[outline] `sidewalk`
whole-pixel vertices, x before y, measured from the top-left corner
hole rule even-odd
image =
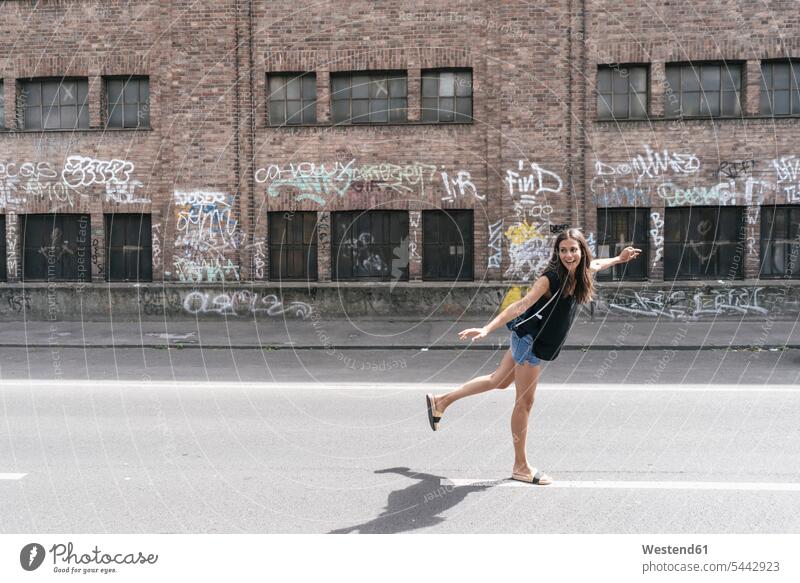
[[[240,319],[154,322],[58,322],[36,321],[4,323],[0,337],[0,347],[160,348],[253,349],[318,349],[334,346],[340,349],[462,349],[470,343],[458,340],[457,334],[461,329],[484,326],[485,321],[407,320],[403,319],[315,320],[285,319],[277,317],[257,321]],[[729,348],[742,349],[752,348],[761,349],[800,348],[800,322],[772,321],[708,321],[686,322],[642,320],[595,322],[577,319],[565,344],[565,349],[641,350],[666,349],[688,350]],[[494,332],[487,339],[473,343],[469,349],[496,349],[508,345],[508,333],[503,329]]]

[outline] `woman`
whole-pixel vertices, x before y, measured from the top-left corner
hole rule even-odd
[[[516,388],[516,399],[511,418],[511,426],[515,455],[512,479],[534,484],[545,485],[552,483],[552,479],[527,463],[526,440],[529,418],[540,373],[540,360],[552,360],[557,357],[569,331],[577,311],[577,304],[590,302],[594,290],[592,273],[635,259],[642,250],[628,246],[616,258],[594,259],[583,235],[579,229],[569,229],[557,235],[550,263],[523,298],[511,304],[483,328],[471,328],[459,332],[459,339],[479,340],[506,324],[511,330],[511,345],[494,374],[473,378],[456,390],[442,395],[426,394],[429,422],[435,432],[444,412],[451,404],[459,399],[495,388],[506,388],[514,380]]]

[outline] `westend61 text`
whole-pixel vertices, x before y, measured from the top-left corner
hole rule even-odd
[[[643,554],[675,554],[679,555],[684,554],[708,554],[707,545],[698,545],[680,546],[664,546],[642,545]]]
[[[73,554],[73,545],[70,541],[66,546],[62,544],[56,544],[51,547],[50,552],[53,556],[54,565],[58,559],[65,563],[86,564],[94,563],[99,564],[154,564],[158,559],[158,555],[151,554],[146,556],[139,552],[137,556],[132,553],[128,554],[118,553],[113,555],[102,553],[96,545],[90,553],[86,553],[79,555]]]

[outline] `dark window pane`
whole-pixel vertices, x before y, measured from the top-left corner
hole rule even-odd
[[[701,67],[701,83],[702,87],[706,92],[711,91],[719,91],[720,87],[720,68],[714,65],[712,66],[705,66]]]
[[[431,121],[433,122],[438,121],[438,100],[435,98],[423,98],[421,103],[422,111],[422,121]]]
[[[471,98],[457,98],[456,103],[456,117],[455,121],[464,122],[468,122],[472,120],[472,102]]]
[[[390,99],[390,111],[389,122],[404,122],[407,120],[406,105],[406,99]]]
[[[406,77],[395,77],[390,79],[389,80],[389,93],[391,97],[404,98],[407,96]]]
[[[647,67],[632,67],[628,69],[630,74],[629,79],[631,88],[635,91],[641,94],[646,94],[647,90]]]
[[[55,82],[43,82],[42,85],[42,106],[50,106],[58,103],[58,84]]]
[[[308,124],[312,124],[316,123],[316,101],[312,101],[308,102],[303,102],[304,108],[302,114],[302,119],[303,123]]]
[[[622,75],[620,71],[614,70],[612,74],[612,82],[613,92],[617,94],[622,93],[627,93],[629,86],[628,78]]]
[[[331,77],[332,87],[332,99],[336,100],[341,99],[348,99],[350,96],[349,81],[349,77],[336,75]]]
[[[316,98],[316,79],[314,75],[307,74],[303,76],[302,81],[303,98],[306,99],[311,100]]]
[[[741,66],[732,64],[722,68],[722,91],[731,91],[740,89],[741,85]]]
[[[138,81],[134,80],[130,80],[125,84],[124,91],[124,104],[137,104],[138,102],[139,89],[138,86]]]
[[[762,89],[760,96],[760,106],[759,110],[761,115],[772,115],[772,111],[771,100],[772,96],[767,90]]]
[[[139,82],[139,104],[147,104],[149,101],[149,79],[140,79]]]
[[[78,122],[77,110],[77,106],[72,105],[70,106],[61,106],[61,120],[60,127],[65,128],[73,128],[77,126]]]
[[[707,115],[718,116],[720,112],[720,93],[717,91],[707,91],[703,94],[701,94],[700,115],[709,116]]]
[[[126,105],[124,111],[124,120],[123,120],[125,128],[134,128],[138,126],[138,109],[136,105]]]
[[[598,118],[603,119],[608,119],[612,117],[610,102],[611,98],[610,96],[605,96],[601,94],[598,94],[597,99],[597,112]]]
[[[646,106],[646,95],[642,93],[633,93],[630,98],[630,117],[636,119],[643,119],[647,117]]]
[[[41,84],[37,82],[32,82],[28,83],[25,83],[22,91],[23,99],[23,104],[29,106],[37,106],[41,105]]]
[[[299,100],[301,97],[301,79],[295,76],[288,79],[286,87],[286,100]]]
[[[388,83],[387,79],[381,78],[376,78],[371,81],[369,86],[370,92],[370,98],[379,98],[384,99],[388,98]]]
[[[361,98],[365,98],[369,97],[370,76],[365,75],[353,75],[352,80],[352,99]]]
[[[456,95],[460,97],[471,97],[472,93],[472,74],[468,71],[456,72]]]
[[[270,94],[269,96],[270,100],[276,99],[277,100],[281,100],[285,99],[286,95],[285,88],[285,81],[284,77],[276,75],[271,75],[269,81],[269,88]]]
[[[790,87],[790,77],[788,64],[780,63],[775,63],[772,68],[773,86],[772,84],[773,89],[784,89],[788,90]]]
[[[740,115],[740,103],[738,94],[733,92],[726,92],[722,94],[722,115],[729,116],[736,116]]]
[[[454,117],[454,106],[455,106],[453,98],[440,98],[439,103],[439,121],[453,121]]]
[[[796,114],[800,113],[800,90],[793,90],[791,93],[791,114]]]
[[[682,80],[681,91],[685,92],[690,91],[699,91],[700,85],[696,70],[690,66],[684,66],[682,69]]]
[[[338,101],[332,103],[332,119],[334,123],[344,123],[349,121],[349,111],[350,101]]]
[[[615,118],[623,119],[628,117],[628,100],[627,95],[615,95],[613,105],[613,114]]]
[[[78,127],[84,129],[89,127],[89,113],[88,106],[83,105],[79,107],[78,118]]]
[[[301,120],[300,114],[301,108],[301,101],[287,101],[286,106],[287,118],[286,123],[295,125],[296,124],[300,124]]]
[[[24,111],[24,129],[42,129],[41,107],[26,107]]]
[[[275,125],[280,125],[285,123],[285,102],[281,101],[271,101],[269,104],[269,120],[270,124]]]
[[[352,100],[352,123],[364,123],[368,121],[369,109],[369,100]]]
[[[58,105],[51,107],[47,107],[43,108],[44,129],[60,129],[60,114]]]
[[[599,92],[610,93],[612,87],[611,74],[611,70],[607,68],[603,68],[598,70],[597,77],[597,88]]]
[[[381,99],[370,100],[371,111],[370,112],[369,121],[373,123],[384,123],[388,122],[388,101]]]
[[[66,81],[62,83],[60,90],[60,103],[63,105],[75,105],[77,102],[77,89],[75,81]]]
[[[790,111],[790,102],[789,104],[790,94],[788,90],[786,91],[775,91],[773,95],[774,102],[773,103],[773,110],[775,115],[787,115]]]
[[[433,73],[423,73],[422,82],[422,94],[423,98],[428,97],[434,97],[438,96],[438,77]]]
[[[695,92],[691,93],[683,93],[682,100],[683,116],[696,116],[700,115],[700,93]]]
[[[681,89],[680,80],[681,68],[677,66],[667,66],[665,69],[668,88],[667,94],[670,90],[678,95]]]
[[[770,64],[762,63],[762,73],[760,81],[762,91],[768,88],[772,88],[772,65]]]

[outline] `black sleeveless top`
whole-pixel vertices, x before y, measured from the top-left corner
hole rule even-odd
[[[561,281],[556,271],[546,271],[543,275],[549,279],[549,297],[543,296],[521,316],[517,320],[523,323],[514,326],[514,321],[510,322],[508,327],[516,332],[518,336],[530,335],[534,339],[533,351],[537,358],[544,360],[552,360],[557,357],[566,339],[577,312],[577,303],[573,294],[565,297],[565,292],[561,288]],[[531,317],[545,306],[557,293],[558,297],[545,307],[540,314],[541,318]]]

